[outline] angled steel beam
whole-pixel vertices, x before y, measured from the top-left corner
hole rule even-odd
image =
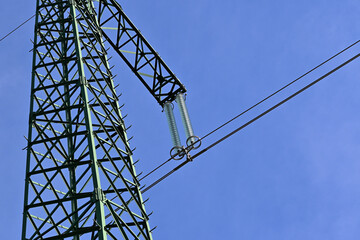
[[[97,7],[97,15],[87,11],[87,17],[97,18],[98,26],[94,26],[102,35],[138,78],[161,106],[163,107],[166,102],[175,100],[177,94],[187,92],[185,87],[165,63],[160,56],[131,21],[123,11],[119,3],[114,0],[100,0],[94,3]]]

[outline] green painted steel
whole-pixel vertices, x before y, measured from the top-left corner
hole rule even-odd
[[[106,5],[107,1],[94,2],[82,0],[37,0],[34,43],[29,125],[22,234],[22,240],[79,239],[141,239],[152,240],[151,231],[137,175],[132,157],[133,153],[128,141],[125,124],[122,117],[118,97],[113,81],[113,75],[110,70],[99,21],[101,17],[96,14],[95,8],[102,4]],[[157,100],[162,101],[163,96]]]
[[[96,17],[99,24],[98,29],[109,44],[118,54],[143,84],[159,104],[163,107],[166,102],[171,102],[175,100],[177,94],[186,92],[185,87],[144,37],[142,34],[130,20],[123,10],[118,2],[114,0],[102,0],[98,1],[94,1],[98,10],[98,14],[94,15],[90,13],[87,15],[95,21]]]

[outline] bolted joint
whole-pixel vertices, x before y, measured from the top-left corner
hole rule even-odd
[[[94,193],[93,191],[93,196],[92,201],[95,202],[100,201],[105,202],[106,200],[105,194],[103,192],[101,188],[95,188]]]
[[[80,79],[80,83],[83,85],[87,86],[88,84],[88,82],[84,76],[81,76]]]

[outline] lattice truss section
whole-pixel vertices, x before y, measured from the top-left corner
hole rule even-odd
[[[101,0],[99,1],[94,1],[97,11],[97,19],[104,37],[149,91],[161,106],[167,101],[173,101],[178,93],[186,91],[185,87],[165,63],[158,54],[147,41],[141,33],[125,14],[119,4],[114,0]]]
[[[126,132],[106,53],[91,2],[79,1],[38,0],[33,53],[34,54],[28,143],[24,215],[22,239],[152,239],[144,204],[141,194]]]

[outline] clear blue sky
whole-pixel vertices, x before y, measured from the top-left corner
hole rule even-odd
[[[358,60],[244,130],[206,153],[159,185],[144,195],[151,198],[146,206],[148,212],[155,211],[150,220],[151,227],[158,226],[153,235],[155,239],[191,239],[312,240],[358,240],[360,235],[360,94],[360,61]],[[353,42],[360,39],[360,3],[354,0],[270,1],[252,0],[145,1],[138,1],[119,1],[128,15],[188,89],[187,102],[196,134],[201,136]],[[31,68],[31,42],[34,20],[0,43],[0,154],[1,158],[0,179],[2,185],[0,203],[0,231],[2,239],[20,239],[25,167],[25,151],[20,150],[27,144],[22,136],[27,135]],[[158,105],[117,56],[112,59],[125,103],[126,122],[133,125],[129,135],[134,135],[135,159],[140,158],[137,170],[147,172],[168,158],[171,142],[164,115]],[[34,13],[35,1],[9,1],[0,8],[0,38]],[[326,66],[280,96],[241,119],[203,143],[206,146],[261,111],[360,51],[358,47]],[[150,183],[178,162],[174,162],[145,183]]]

